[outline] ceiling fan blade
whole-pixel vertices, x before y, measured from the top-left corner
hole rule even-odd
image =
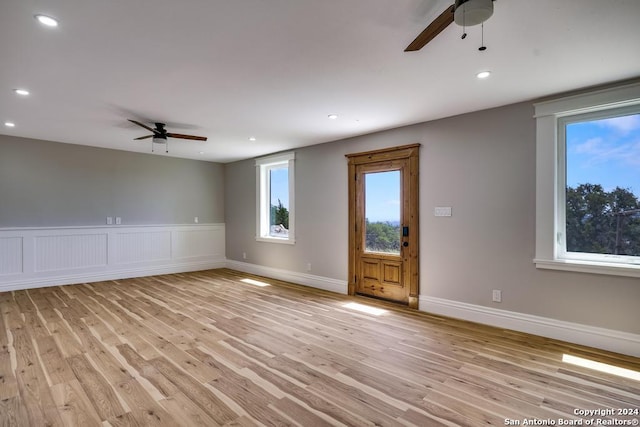
[[[150,131],[155,134],[157,131],[150,127],[146,125],[135,120],[129,119],[127,120],[142,127]]]
[[[165,134],[169,137],[176,138],[194,140],[203,141],[207,141],[207,137],[196,136],[190,135],[171,133],[170,133]]]
[[[455,5],[451,5],[420,33],[416,38],[405,50],[405,52],[412,51],[416,51],[421,49],[454,21],[454,11]]]
[[[155,135],[149,135],[145,136],[136,138],[133,139],[135,140],[140,140],[150,138],[154,136]]]

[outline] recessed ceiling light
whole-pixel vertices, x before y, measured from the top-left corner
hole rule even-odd
[[[59,22],[55,19],[51,17],[44,15],[39,14],[34,16],[40,23],[46,26],[53,27],[57,27]]]
[[[252,141],[256,141],[256,138],[254,137],[249,137],[248,140],[254,142]]]
[[[199,151],[200,156],[201,155],[206,154],[202,151]]]
[[[338,118],[338,115],[336,114],[329,114],[328,117],[329,119],[334,120]]]
[[[18,88],[13,90],[15,91],[14,92],[19,95],[26,96],[30,94],[31,93],[27,90]]]
[[[6,122],[4,123],[6,127],[15,127],[15,124],[12,122]]]
[[[489,71],[484,71],[477,73],[476,76],[479,79],[484,79],[490,76],[491,72]]]

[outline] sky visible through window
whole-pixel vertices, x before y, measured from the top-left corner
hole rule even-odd
[[[576,188],[579,184],[601,184],[605,191],[610,191],[618,187],[627,189],[640,197],[640,114],[635,114],[613,118],[568,124],[566,130],[567,186]]]
[[[394,171],[371,173],[366,174],[365,189],[365,202],[366,218],[371,222],[384,222],[399,223],[400,219],[400,171]]]
[[[285,208],[289,209],[289,196],[288,173],[288,168],[284,167],[283,168],[271,169],[270,172],[270,188],[271,192],[270,197],[270,203],[273,207],[278,205],[278,200],[280,200]]]

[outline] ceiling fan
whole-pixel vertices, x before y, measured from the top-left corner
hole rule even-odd
[[[166,151],[168,154],[168,147],[167,138],[173,138],[193,140],[202,141],[207,141],[207,137],[173,133],[169,133],[165,128],[165,124],[160,122],[155,123],[155,129],[148,126],[136,120],[129,119],[127,120],[131,122],[146,129],[153,134],[135,138],[133,140],[140,140],[149,138],[153,138],[152,143],[164,144],[167,146]],[[153,151],[153,144],[152,145],[152,153]]]
[[[445,29],[453,22],[462,27],[478,25],[484,22],[492,16],[493,12],[493,0],[457,0],[450,6],[425,28],[404,51],[416,51],[421,49]],[[466,38],[466,33],[463,31],[462,39]],[[480,50],[486,49],[483,44]]]

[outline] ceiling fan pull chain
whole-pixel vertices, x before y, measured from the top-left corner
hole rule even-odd
[[[465,12],[466,12],[465,6],[463,3],[463,35],[462,33],[461,39],[463,39],[463,40],[467,37],[466,28],[466,13],[464,13]]]
[[[477,50],[481,51],[485,51],[487,49],[485,45],[484,44],[484,23],[482,23],[481,26],[481,47]]]

